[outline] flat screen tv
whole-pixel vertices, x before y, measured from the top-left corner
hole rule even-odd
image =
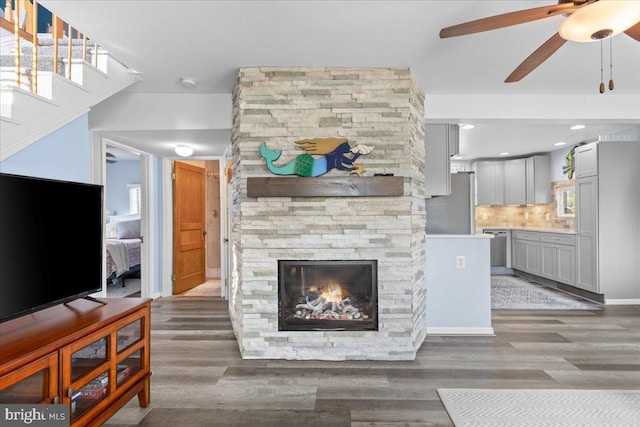
[[[85,297],[102,289],[103,242],[103,190],[102,186],[0,173],[0,322],[78,298]]]

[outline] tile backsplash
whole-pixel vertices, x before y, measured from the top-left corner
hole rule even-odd
[[[475,211],[476,215],[476,228],[501,227],[530,227],[575,230],[575,224],[574,217],[558,217],[557,212],[557,206],[556,197],[559,189],[571,188],[575,188],[575,180],[569,181],[556,181],[551,183],[551,203],[526,206],[477,206]]]

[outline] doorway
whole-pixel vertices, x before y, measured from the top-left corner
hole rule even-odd
[[[172,294],[187,296],[220,296],[221,268],[221,231],[220,160],[176,160],[172,162],[173,214],[173,254]]]
[[[117,146],[107,143],[105,147],[105,192],[104,196],[106,221],[105,230],[105,241],[106,297],[140,297],[142,280],[142,246],[143,236],[141,224],[143,211],[142,207],[143,189],[141,185],[142,163],[140,154],[121,146]]]

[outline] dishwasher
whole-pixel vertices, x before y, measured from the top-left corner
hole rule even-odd
[[[490,267],[506,267],[507,255],[507,231],[500,229],[484,229],[482,233],[493,235],[494,237],[490,243]]]

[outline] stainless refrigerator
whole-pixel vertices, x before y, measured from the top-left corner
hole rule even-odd
[[[475,234],[475,176],[473,172],[458,172],[451,175],[451,194],[447,196],[434,197],[426,200],[426,234],[459,234],[464,235],[471,234]]]

